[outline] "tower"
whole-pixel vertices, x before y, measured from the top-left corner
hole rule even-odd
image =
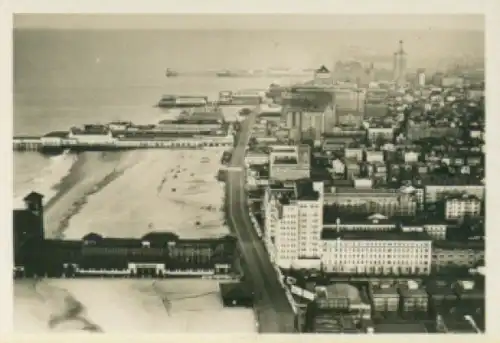
[[[393,54],[393,79],[395,82],[398,78],[398,54],[399,53],[395,52]]]
[[[26,274],[38,274],[43,268],[44,263],[43,260],[44,255],[43,252],[44,228],[43,211],[43,195],[35,192],[32,192],[23,199],[26,205],[26,209],[15,209],[13,212],[13,234],[14,262],[15,266],[23,266]]]
[[[398,62],[397,64],[398,68],[397,75],[398,73],[397,82],[398,86],[401,87],[405,85],[406,81],[406,53],[404,50],[403,46],[403,42],[401,39],[399,42],[399,49],[397,53],[398,57]]]
[[[33,237],[36,237],[40,239],[44,239],[44,224],[43,201],[43,195],[36,192],[32,192],[26,196],[23,200],[26,207],[26,211],[30,213],[36,220],[38,224],[36,229],[34,228]]]

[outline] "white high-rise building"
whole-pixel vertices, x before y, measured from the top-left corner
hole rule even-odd
[[[273,262],[282,268],[320,268],[320,258],[322,254],[321,234],[323,223],[323,201],[324,187],[323,182],[314,182],[306,181],[294,183],[292,187],[277,189],[268,188],[264,201],[265,213],[265,228],[264,239]]]
[[[425,72],[419,72],[418,75],[418,85],[421,87],[425,87],[426,83],[426,77]]]

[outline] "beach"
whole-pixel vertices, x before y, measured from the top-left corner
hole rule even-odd
[[[257,333],[252,309],[224,308],[221,301],[217,281],[196,279],[148,280],[116,279],[46,279],[42,280],[16,280],[14,290],[14,331],[24,333],[71,332],[120,333]]]
[[[215,148],[203,150],[140,150],[121,152],[88,152],[79,154],[69,173],[57,186],[57,194],[46,204],[45,217],[46,238],[80,239],[87,233],[93,232],[110,237],[140,237],[151,231],[172,231],[184,238],[217,237],[229,232],[223,223],[224,184],[217,181],[216,176],[224,148]],[[223,308],[217,281],[197,279],[138,280],[126,279],[44,279],[40,280],[14,280],[14,317],[15,331],[24,333],[45,332],[67,332],[84,331],[88,332],[215,333],[243,333],[256,332],[252,309]]]
[[[80,239],[88,233],[93,232],[109,237],[122,237],[139,238],[151,231],[170,231],[187,238],[216,237],[228,233],[223,224],[223,208],[224,184],[215,179],[220,166],[220,159],[224,150],[220,148],[201,150],[141,150],[122,152],[91,152],[81,153],[69,173],[57,187],[57,193],[46,205],[45,216],[46,238]]]

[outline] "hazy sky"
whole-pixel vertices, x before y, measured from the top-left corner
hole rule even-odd
[[[412,15],[408,14],[388,15],[369,15],[329,14],[325,15],[297,14],[286,15],[282,14],[253,15],[247,14],[209,14],[203,15],[195,14],[57,14],[15,14],[13,24],[15,28],[87,29],[232,29],[241,30],[245,29],[324,30],[349,29],[362,29],[385,30],[391,29],[422,30],[484,30],[484,16],[476,14],[460,14]]]

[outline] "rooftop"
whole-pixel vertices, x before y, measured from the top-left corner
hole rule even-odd
[[[362,240],[385,241],[431,241],[431,239],[426,233],[420,232],[402,232],[394,230],[392,231],[375,232],[367,231],[358,231],[338,232],[331,230],[323,230],[321,235],[323,240],[333,240],[337,239],[344,240]]]
[[[397,289],[394,285],[390,284],[377,285],[373,284],[371,286],[372,289],[372,293],[374,297],[399,297],[399,294]]]
[[[144,241],[148,241],[151,247],[165,247],[165,245],[169,243],[192,244],[194,245],[199,244],[212,244],[226,240],[232,239],[231,235],[215,238],[187,239],[182,239],[174,233],[168,232],[150,232],[139,238],[126,238],[104,237],[95,233],[89,233],[82,238],[81,244],[93,246],[127,248],[137,248],[142,247]]]
[[[376,324],[374,329],[376,333],[426,333],[428,332],[424,324],[416,322],[410,323],[412,322],[397,322],[395,323],[384,323]]]
[[[460,186],[464,185],[481,186],[485,187],[480,180],[471,179],[467,177],[459,176],[454,177],[441,175],[422,175],[421,178],[424,185],[430,186],[435,185],[440,186],[444,185],[453,186],[453,185]]]
[[[411,288],[406,285],[400,285],[399,288],[400,295],[405,298],[416,298],[414,297],[422,298],[422,297],[427,299],[428,295],[425,289],[419,287],[417,288]]]
[[[69,131],[53,131],[44,135],[43,137],[60,138],[64,138],[68,137],[69,133]]]
[[[430,295],[433,296],[433,295],[440,296],[447,296],[451,297],[456,298],[456,294],[452,288],[453,284],[452,282],[448,282],[444,280],[430,280],[425,284],[425,288]]]
[[[216,119],[206,119],[192,118],[186,117],[188,118],[176,119],[165,119],[160,121],[158,125],[184,125],[188,124],[197,125],[218,125],[220,124],[220,120]]]
[[[345,283],[334,283],[325,287],[326,289],[328,299],[329,298],[348,298],[351,303],[360,303],[361,301],[360,293],[357,287],[353,285]]]
[[[485,250],[485,241],[483,240],[456,241],[448,240],[439,240],[434,242],[433,243],[433,247],[442,249],[451,250],[461,250],[465,249],[478,250]]]
[[[297,182],[296,185],[296,194],[297,200],[312,201],[316,201],[318,200],[320,195],[318,191],[314,190],[312,182]]]
[[[250,287],[246,283],[240,282],[225,282],[223,283],[219,283],[220,290],[222,299],[227,301],[236,300],[241,300],[245,301],[253,299],[253,292]]]

